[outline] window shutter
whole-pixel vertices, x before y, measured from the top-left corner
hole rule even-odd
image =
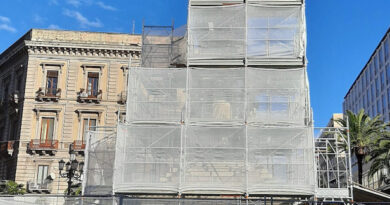
[[[89,72],[88,75],[88,77],[94,78],[98,78],[99,77],[99,73],[95,72]]]
[[[58,77],[58,71],[47,71],[47,77]]]

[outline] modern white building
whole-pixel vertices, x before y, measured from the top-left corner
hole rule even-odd
[[[343,107],[343,112],[350,110],[355,113],[359,112],[363,108],[370,117],[381,115],[384,121],[390,121],[390,45],[390,28],[383,37],[368,61],[354,82],[344,98]],[[363,168],[363,185],[367,187],[384,191],[390,189],[390,185],[380,180],[380,177],[376,174],[371,178],[368,177],[369,164],[365,164]],[[357,165],[355,165],[356,161],[352,160],[352,169],[354,181],[357,181]]]
[[[390,120],[390,104],[388,103],[390,98],[390,36],[389,38],[390,28],[384,36],[373,53],[368,61],[354,82],[346,95],[345,94],[343,105],[343,112],[350,110],[356,113],[362,108],[372,117],[380,114],[386,122]]]

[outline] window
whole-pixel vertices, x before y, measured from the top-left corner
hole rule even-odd
[[[40,139],[41,143],[47,142],[51,142],[53,140],[54,128],[54,118],[43,117],[41,121],[41,128]]]
[[[381,87],[380,82],[380,78],[376,78],[375,82],[376,86],[376,95],[378,96],[380,93],[380,85]]]
[[[377,115],[380,114],[382,109],[381,108],[381,102],[378,98],[377,103],[377,108],[376,112],[378,113],[376,113]]]
[[[385,78],[385,76],[384,72],[381,72],[381,90],[384,90],[386,81]]]
[[[362,78],[362,88],[364,92],[366,88],[366,76],[364,72],[362,74],[361,80]]]
[[[48,166],[46,165],[39,165],[38,168],[37,175],[37,179],[36,183],[39,185],[45,184],[47,176],[48,176]]]
[[[374,57],[374,66],[375,74],[376,76],[379,72],[378,59],[378,53],[376,53]]]
[[[388,102],[390,102],[390,93],[390,89],[386,90],[388,91]],[[390,110],[390,103],[388,105],[388,110]]]
[[[372,81],[375,77],[374,69],[373,62],[373,61],[369,64],[370,74],[370,80]]]
[[[367,107],[367,100],[366,95],[363,95],[363,108],[366,109]]]
[[[385,62],[383,51],[383,46],[382,46],[379,51],[379,66],[381,69],[384,64]]]
[[[371,101],[371,91],[370,87],[367,91],[367,93],[368,105]]]
[[[97,97],[98,93],[99,79],[99,73],[97,72],[88,72],[87,90],[88,97]]]
[[[370,73],[368,68],[367,66],[365,71],[366,75],[365,73],[366,79],[366,86],[368,87],[370,83]]]
[[[386,101],[386,99],[385,95],[382,95],[382,115],[385,116]]]
[[[371,101],[374,102],[375,102],[375,97],[376,99],[375,94],[375,85],[374,82],[371,86]]]
[[[390,37],[388,37],[385,42],[383,46],[384,46],[385,55],[385,59],[387,62],[390,58],[390,53],[389,48],[390,50],[389,46],[390,48],[389,39]]]
[[[58,80],[58,71],[49,71],[51,70],[47,71],[47,76],[46,91],[46,95],[49,96],[56,96]]]
[[[387,76],[386,78],[387,84],[390,84],[390,64],[388,64],[386,68],[386,72]]]
[[[85,139],[84,139],[86,131],[95,131],[96,129],[97,124],[97,120],[96,119],[84,118],[83,121],[83,128],[82,138],[83,142]]]

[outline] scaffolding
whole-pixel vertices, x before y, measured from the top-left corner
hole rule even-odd
[[[353,197],[352,183],[350,142],[349,137],[342,134],[343,130],[349,129],[345,127],[341,127],[337,128],[317,128],[321,136],[315,139],[315,149],[317,169],[317,185],[316,196],[321,199],[333,201],[337,200],[341,201],[345,199],[352,199]]]
[[[113,194],[112,189],[113,183],[114,163],[115,155],[116,131],[116,127],[96,127],[94,131],[90,131],[86,132],[86,140],[87,142],[85,150],[86,154],[85,158],[84,175],[83,182],[82,191],[84,195],[108,195]]]
[[[313,195],[315,186],[314,173],[309,171],[314,169],[312,133],[306,122],[307,87],[304,68],[288,69],[240,68],[209,68],[189,67],[187,68],[132,68],[130,76],[128,108],[127,125],[118,125],[116,153],[116,173],[114,179],[114,192],[124,193],[128,192],[159,193],[163,191],[167,193],[184,193],[267,194],[282,193],[286,194]]]
[[[190,0],[189,5],[188,25],[177,29],[173,26],[143,26],[142,66],[129,69],[126,123],[119,123],[115,135],[109,134],[102,138],[100,132],[90,133],[87,152],[88,175],[100,175],[87,177],[84,194],[117,194],[186,195],[283,196],[307,198],[313,197],[339,199],[351,199],[349,163],[344,161],[351,156],[337,151],[337,156],[327,153],[328,147],[341,144],[332,138],[318,139],[315,144],[314,138],[305,55],[306,33],[304,10],[305,4],[300,0],[250,0],[246,1],[230,0]],[[335,160],[340,163],[324,170],[324,166]],[[337,188],[332,184],[337,169]],[[334,187],[341,193],[335,197],[336,193]],[[140,205],[149,203],[141,200]]]

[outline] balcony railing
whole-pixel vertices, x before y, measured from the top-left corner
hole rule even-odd
[[[75,140],[70,146],[70,152],[77,154],[85,155],[84,154],[84,152],[86,144],[84,140]]]
[[[50,193],[50,184],[52,184],[48,181],[50,180],[45,180],[46,182],[41,184],[35,183],[37,182],[28,181],[27,184],[27,192],[32,193],[32,192],[41,193]]]
[[[102,90],[92,90],[87,92],[84,88],[80,88],[80,91],[76,94],[78,94],[78,101],[81,102],[94,102],[99,103],[102,99]]]
[[[46,88],[46,89],[41,87],[41,88],[38,89],[38,91],[36,91],[36,100],[39,101],[48,101],[52,100],[53,101],[57,101],[61,96],[61,89],[59,88]]]
[[[28,151],[30,151],[32,155],[33,154],[37,153],[40,154],[45,154],[54,155],[58,149],[58,140],[48,140],[32,139],[28,144]]]
[[[14,149],[15,141],[10,141],[6,142],[1,142],[0,145],[0,151],[1,153],[5,153],[11,156],[12,156]]]

